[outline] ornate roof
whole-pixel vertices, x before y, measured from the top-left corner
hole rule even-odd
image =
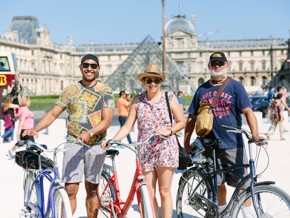
[[[19,41],[25,42],[29,44],[36,44],[37,40],[36,28],[37,29],[39,28],[39,24],[38,19],[32,16],[15,16],[14,18],[13,16],[12,23],[10,29],[13,31],[17,31],[18,33]]]
[[[175,16],[170,20],[166,23],[165,27],[165,31],[166,35],[168,35],[179,31],[192,35],[196,34],[195,33],[193,24],[188,20],[187,21],[185,14],[184,16],[180,15],[176,15],[178,16]]]

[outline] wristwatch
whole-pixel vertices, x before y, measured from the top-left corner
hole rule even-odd
[[[95,136],[94,135],[93,131],[91,130],[88,131],[90,136],[91,137]]]

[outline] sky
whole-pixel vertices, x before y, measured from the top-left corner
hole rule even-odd
[[[74,45],[88,44],[139,43],[149,34],[157,42],[161,42],[162,30],[162,7],[161,0],[89,0],[85,1],[75,0],[6,0],[1,2],[0,25],[0,36],[9,29],[13,16],[33,16],[38,19],[40,26],[46,25],[50,33],[50,39],[57,44],[65,44],[68,36],[72,36]],[[198,40],[235,40],[269,38],[282,38],[286,41],[290,36],[290,0],[222,0],[218,1],[208,0],[165,0],[165,15],[167,20],[171,18],[175,15],[185,15],[190,21],[193,15],[195,18],[195,30],[198,36]]]

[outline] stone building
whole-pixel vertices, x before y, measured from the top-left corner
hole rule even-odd
[[[58,44],[50,40],[48,27],[40,26],[37,18],[30,16],[17,16],[12,19],[10,27],[4,34],[0,36],[0,51],[8,51],[14,53],[16,57],[18,66],[18,78],[21,84],[28,87],[32,92],[38,95],[59,94],[64,87],[81,78],[81,74],[79,70],[79,65],[81,57],[89,52],[99,57],[101,66],[100,78],[106,82],[110,83],[111,74],[120,79],[124,77],[129,78],[143,70],[148,61],[138,61],[141,63],[129,72],[121,69],[123,63],[138,59],[132,57],[138,49],[140,43],[98,44],[94,44],[74,45],[72,36],[68,36],[66,44]],[[179,15],[173,17],[167,21],[165,25],[167,61],[171,63],[174,74],[178,74],[175,80],[169,82],[178,83],[171,86],[176,92],[179,88],[188,94],[192,94],[199,85],[211,77],[207,67],[209,55],[215,51],[223,51],[228,58],[231,68],[229,74],[231,77],[243,83],[249,93],[259,91],[264,87],[271,85],[271,81],[284,63],[287,58],[287,42],[281,38],[255,39],[227,40],[198,40],[198,36],[195,30],[195,19],[193,16],[190,21],[184,16]],[[155,43],[162,49],[160,41]],[[135,91],[134,86],[130,86],[131,91]],[[116,92],[122,87],[114,87]],[[135,62],[130,64],[137,65]]]

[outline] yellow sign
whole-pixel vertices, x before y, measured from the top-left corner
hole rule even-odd
[[[7,80],[6,75],[0,75],[0,86],[4,86],[7,85]]]

